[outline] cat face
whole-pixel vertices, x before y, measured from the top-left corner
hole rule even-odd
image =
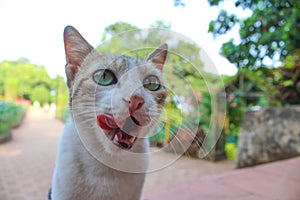
[[[70,110],[78,132],[82,140],[92,144],[93,148],[98,148],[112,154],[121,150],[136,151],[144,143],[140,142],[153,130],[157,123],[167,94],[162,74],[162,69],[167,56],[167,44],[162,45],[151,53],[145,60],[141,61],[127,56],[119,55],[103,55],[99,53],[90,45],[85,40],[73,27],[66,27],[64,34],[65,47],[67,63],[66,68],[67,82],[70,93]]]

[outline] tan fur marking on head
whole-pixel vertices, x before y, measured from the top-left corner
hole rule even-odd
[[[155,98],[155,100],[159,106],[160,105],[163,106],[166,98],[167,97],[167,93],[165,89],[161,90],[163,91],[157,92],[158,93],[154,94]]]

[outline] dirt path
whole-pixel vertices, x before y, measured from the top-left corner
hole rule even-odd
[[[45,199],[46,194],[51,182],[53,169],[54,167],[57,144],[59,136],[63,127],[63,123],[57,120],[54,120],[52,116],[44,113],[43,111],[39,110],[30,109],[25,118],[20,128],[13,130],[13,139],[9,142],[0,145],[0,200],[23,200]]]

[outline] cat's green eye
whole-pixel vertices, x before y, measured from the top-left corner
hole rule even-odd
[[[95,73],[94,72],[93,79],[97,84],[104,86],[106,86],[114,84],[117,82],[117,79],[112,71],[105,69],[101,70],[100,70]]]
[[[148,76],[143,82],[143,84],[144,88],[145,88],[151,91],[156,91],[160,89],[161,85],[159,79],[155,76],[151,75],[153,76]]]

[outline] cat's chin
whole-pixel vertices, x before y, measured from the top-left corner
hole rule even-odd
[[[118,124],[112,116],[108,114],[101,114],[97,116],[97,123],[101,129],[102,128],[106,133],[107,137],[111,140],[113,144],[120,148],[125,150],[129,150],[132,148],[136,141],[140,131],[141,127],[138,122],[134,117],[130,116],[124,120],[124,122],[121,129],[118,125]]]

